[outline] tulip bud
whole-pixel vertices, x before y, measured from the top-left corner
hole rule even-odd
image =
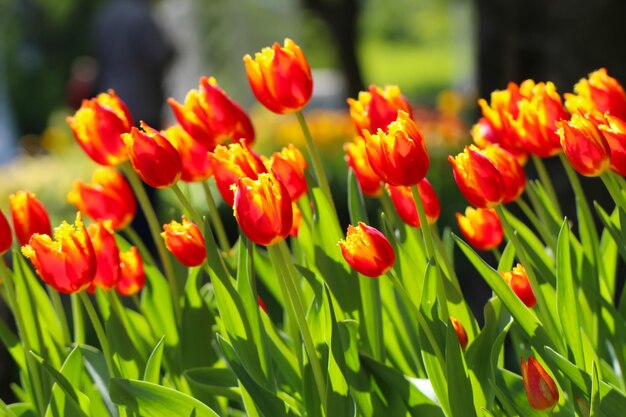
[[[10,227],[8,221],[2,212],[0,210],[0,257],[9,250],[12,245],[13,240],[12,237],[12,232]]]
[[[172,220],[170,223],[163,226],[164,232],[161,233],[167,248],[183,265],[190,267],[198,266],[202,264],[206,258],[206,248],[205,241],[197,225],[187,220],[185,216],[182,216],[182,224]]]
[[[420,222],[415,202],[412,191],[410,187],[395,186],[387,185],[386,188],[389,193],[395,208],[402,220],[409,225],[413,227],[420,227]],[[435,223],[439,217],[440,211],[440,205],[439,200],[432,186],[425,177],[417,186],[424,208],[425,213],[429,224],[431,225]]]
[[[503,239],[503,228],[497,213],[492,209],[487,209],[467,207],[464,216],[456,212],[456,218],[460,229],[465,239],[475,249],[484,251],[493,249],[499,246]]]
[[[143,287],[145,283],[145,276],[142,259],[136,247],[132,246],[127,252],[120,252],[120,262],[121,274],[116,286],[116,289],[119,294],[126,296],[132,295],[140,291]]]
[[[304,55],[299,46],[290,39],[285,39],[283,48],[277,42],[270,48],[265,48],[260,52],[255,54],[254,60],[250,55],[245,55],[244,61],[249,83],[255,96],[266,108],[275,113],[284,114],[300,110],[305,107],[312,95],[313,82],[310,68]]]
[[[523,382],[529,403],[536,410],[543,410],[552,409],[558,403],[559,397],[558,389],[553,379],[533,356],[530,356],[527,363],[522,356],[521,361],[521,369]]]
[[[481,208],[493,207],[500,203],[504,199],[506,191],[504,182],[500,173],[494,164],[473,145],[465,147],[464,152],[459,154],[455,157],[449,156],[448,159],[453,166],[453,170],[454,178],[461,192],[468,201],[474,206]]]
[[[459,340],[460,345],[463,351],[466,347],[468,343],[468,337],[465,329],[463,325],[457,320],[454,317],[450,316],[449,319],[453,326]]]
[[[348,142],[344,144],[344,150],[346,153],[345,159],[349,166],[353,171],[356,177],[362,192],[365,196],[375,197],[381,194],[381,180],[377,174],[372,169],[367,156],[365,141],[362,137],[355,137],[354,142]]]
[[[558,133],[561,139],[561,145],[566,156],[570,163],[577,172],[585,176],[599,176],[610,167],[611,150],[605,138],[594,120],[581,114],[573,114],[570,121],[562,121],[557,123],[558,129]]]
[[[41,202],[37,199],[33,193],[25,191],[19,191],[15,194],[9,196],[11,216],[17,240],[20,246],[28,244],[33,234],[44,234],[51,235],[52,233],[50,222],[47,211]]]
[[[347,263],[358,272],[363,275],[374,278],[384,274],[390,270],[395,262],[395,254],[391,245],[385,236],[375,228],[360,222],[356,227],[349,225],[347,231],[346,239],[338,242],[343,256]]]
[[[121,272],[120,267],[120,254],[111,225],[111,221],[100,221],[97,223],[89,225],[87,229],[94,251],[96,258],[97,269],[95,276],[87,290],[90,293],[94,294],[96,286],[98,286],[105,290],[111,290],[115,287],[120,277]]]
[[[371,132],[377,132],[380,128],[386,133],[389,124],[395,121],[399,110],[406,112],[411,119],[413,115],[412,108],[397,86],[387,86],[383,89],[371,84],[368,92],[359,92],[357,100],[350,98],[347,101],[350,108],[350,115],[353,123],[360,135],[363,130]]]
[[[501,275],[506,282],[525,305],[530,308],[536,305],[536,299],[534,293],[530,284],[529,279],[524,266],[518,263],[511,272],[501,272]]]

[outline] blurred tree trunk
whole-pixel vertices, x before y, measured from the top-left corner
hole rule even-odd
[[[364,84],[357,54],[358,30],[358,19],[362,6],[362,2],[358,0],[302,0],[305,7],[318,14],[325,23],[330,31],[337,46],[338,59],[341,69],[346,81],[347,97],[356,97],[359,91],[364,90]]]

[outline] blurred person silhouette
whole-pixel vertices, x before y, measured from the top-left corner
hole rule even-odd
[[[95,58],[98,64],[98,74],[95,81],[95,94],[112,89],[126,103],[136,126],[141,120],[157,130],[162,128],[162,110],[165,100],[162,82],[166,70],[174,56],[174,49],[163,34],[152,14],[149,0],[107,0],[97,12],[94,19],[92,38]],[[154,254],[154,249],[147,224],[143,212],[139,211],[132,226],[144,239]],[[155,189],[145,186],[152,204],[155,204]]]

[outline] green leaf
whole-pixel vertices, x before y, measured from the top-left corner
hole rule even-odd
[[[159,384],[160,380],[160,371],[164,344],[163,344],[165,336],[162,336],[156,345],[147,361],[144,373],[143,379],[144,381]]]
[[[110,393],[112,401],[121,406],[125,407],[127,411],[142,417],[220,417],[212,409],[194,398],[178,391],[155,384],[144,381],[113,378],[110,384]]]
[[[13,415],[17,417],[38,417],[36,411],[32,406],[32,404],[28,403],[15,403],[9,405],[8,408]]]
[[[454,326],[448,321],[446,336],[446,376],[448,383],[448,398],[450,406],[451,416],[458,417],[477,417],[476,410],[482,408],[486,403],[484,396],[482,392],[474,392],[470,379],[464,356]]]
[[[52,395],[46,411],[46,417],[60,417],[65,416],[69,417],[80,416],[86,416],[89,412],[90,401],[83,393],[76,391],[69,392],[65,382],[69,384],[71,388],[80,386],[81,377],[83,372],[81,350],[76,346],[70,353],[66,359],[61,369],[60,374],[66,379],[57,382],[52,389]],[[78,397],[72,398],[72,392]]]
[[[601,406],[599,386],[600,382],[599,381],[598,371],[595,361],[592,366],[592,382],[590,398],[591,398],[590,411],[589,417],[599,417],[601,414]]]
[[[179,343],[179,336],[177,328],[169,286],[166,279],[156,267],[149,265],[144,265],[146,277],[146,283],[142,293],[141,302],[147,319],[154,328],[157,335],[165,335],[164,345],[171,347],[176,347]]]
[[[227,368],[220,368],[202,367],[185,371],[184,375],[191,385],[196,387],[203,391],[210,396],[222,396],[238,402],[242,399],[237,378],[233,371]]]
[[[26,362],[24,350],[20,340],[16,334],[7,327],[3,320],[0,320],[0,339],[7,350],[18,366],[23,372],[27,372]]]
[[[117,416],[117,409],[110,399],[108,388],[110,376],[104,356],[100,351],[93,347],[86,345],[79,345],[85,368],[86,369],[111,416]]]

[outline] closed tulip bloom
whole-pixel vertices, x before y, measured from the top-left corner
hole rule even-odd
[[[52,233],[51,225],[47,211],[41,202],[37,199],[33,193],[26,191],[19,191],[15,194],[9,196],[10,208],[13,225],[18,242],[20,246],[28,244],[33,233],[51,235]]]
[[[343,257],[350,266],[358,272],[363,275],[374,278],[384,274],[392,268],[395,262],[395,254],[391,245],[385,236],[375,228],[367,225],[360,221],[357,226],[349,225],[347,230],[346,239],[339,242]]]
[[[111,225],[111,221],[100,221],[90,225],[87,229],[94,251],[96,258],[97,270],[89,288],[87,289],[89,293],[94,293],[97,286],[105,290],[110,290],[115,288],[121,274],[120,263],[120,254]]]
[[[186,216],[182,216],[182,224],[173,220],[168,224],[164,225],[161,235],[165,242],[167,249],[184,265],[190,267],[201,265],[206,258],[206,248],[205,241],[197,225],[187,220]]]
[[[522,356],[521,361],[521,366],[522,378],[529,403],[535,410],[546,410],[551,409],[559,402],[559,394],[558,389],[553,379],[533,356],[529,356],[527,363]]]
[[[133,127],[130,133],[121,136],[126,146],[132,166],[143,181],[154,188],[166,188],[174,184],[180,178],[182,171],[182,164],[180,156],[172,144],[155,129],[152,128],[143,122],[141,122],[141,126],[142,130]]]
[[[91,183],[85,183],[81,181],[76,181],[67,198],[73,204],[85,215],[95,221],[104,220],[111,220],[111,227],[115,230],[122,230],[131,222],[136,213],[136,199],[126,179],[116,169],[109,167],[100,167],[95,170],[92,176]]]
[[[420,222],[414,198],[410,187],[386,185],[386,188],[389,193],[395,208],[401,219],[410,226],[416,227],[420,227]],[[424,208],[425,213],[429,224],[433,224],[438,220],[440,213],[440,205],[438,197],[429,181],[425,177],[417,186]]]
[[[455,157],[450,155],[448,158],[453,167],[454,178],[461,192],[471,205],[481,208],[486,208],[493,207],[503,201],[506,192],[504,181],[500,173],[494,164],[473,145],[465,147],[464,152],[459,154]]]
[[[597,122],[581,114],[573,114],[570,121],[564,121],[557,123],[558,127],[558,133],[561,139],[561,145],[566,156],[570,163],[579,174],[586,176],[598,176],[605,172],[610,166],[611,150],[604,136],[597,126]]]
[[[278,243],[283,240],[290,234],[293,224],[293,215],[292,202],[286,187],[271,173],[258,174],[258,179],[246,178],[240,178],[234,187],[235,194],[234,201],[234,214],[242,231],[249,239],[258,244],[268,246]]]
[[[73,225],[64,222],[54,230],[54,240],[47,234],[34,234],[31,238],[29,244],[22,247],[22,252],[24,256],[30,259],[38,274],[46,283],[62,293],[76,293],[89,287],[96,273],[96,258],[91,241],[83,223],[79,212]]]
[[[354,142],[346,142],[344,145],[345,159],[349,167],[353,170],[363,194],[370,197],[376,197],[382,192],[381,181],[378,175],[372,169],[368,159],[365,144],[365,140],[359,136],[354,138]]]
[[[225,202],[232,206],[234,199],[234,193],[230,187],[236,183],[238,179],[247,177],[253,179],[257,179],[258,175],[267,172],[266,168],[261,158],[253,151],[249,147],[245,140],[225,146],[217,146],[214,151],[209,153],[208,156],[214,175],[217,187]]]
[[[244,62],[249,83],[255,96],[266,108],[275,113],[284,114],[300,110],[305,107],[312,95],[313,81],[309,65],[300,47],[290,39],[285,39],[283,48],[277,42],[270,48],[265,48],[260,52],[255,54],[254,60],[249,54],[244,57]]]
[[[170,98],[168,102],[173,110],[175,117],[184,130],[193,138],[211,151],[216,145],[221,144],[229,140],[234,141],[244,138],[251,144],[255,138],[254,130],[251,122],[244,110],[219,87],[215,78],[201,77],[198,90],[190,90],[187,94],[183,105]]]
[[[308,165],[301,151],[292,144],[284,148],[279,152],[274,153],[271,157],[267,165],[268,170],[274,173],[275,176],[284,184],[288,191],[292,201],[296,201],[306,193],[308,189],[305,174]]]
[[[294,237],[298,237],[299,230],[302,220],[302,213],[295,202],[292,201],[292,226],[289,235]]]
[[[528,276],[524,267],[519,263],[509,272],[501,272],[501,275],[505,281],[511,288],[513,291],[527,307],[532,307],[536,305],[536,299],[534,293],[530,284]]]
[[[389,124],[395,121],[399,110],[406,112],[411,119],[413,111],[411,105],[401,93],[399,88],[394,85],[385,86],[384,89],[371,84],[367,92],[359,92],[358,99],[349,98],[347,101],[349,105],[351,119],[360,135],[364,129],[370,132],[377,132],[379,128],[386,132]]]
[[[499,218],[495,210],[490,209],[467,207],[464,214],[456,213],[457,222],[462,234],[467,242],[476,249],[485,251],[493,249],[499,246],[503,239],[503,228]]]
[[[611,170],[622,176],[626,176],[626,121],[616,117],[606,114],[605,117],[605,122],[599,126],[599,128],[603,134],[611,150],[610,163]]]
[[[465,349],[468,343],[468,337],[465,329],[463,325],[455,318],[451,316],[449,318],[453,326],[458,338],[462,350],[466,350]]]
[[[72,130],[75,137],[88,156],[100,165],[117,165],[127,160],[127,155],[125,147],[120,135],[130,132],[133,122],[130,114],[124,102],[117,96],[113,90],[108,90],[108,93],[101,93],[96,97],[89,100],[84,100],[81,106],[74,115],[66,119]]]
[[[8,251],[12,245],[13,240],[12,236],[12,232],[8,221],[2,212],[0,210],[0,256]]]
[[[406,112],[399,110],[396,121],[389,124],[387,134],[380,128],[375,135],[364,130],[368,159],[373,170],[384,182],[397,186],[409,186],[418,184],[425,176],[429,166],[429,156],[425,146],[424,140],[417,127]]]
[[[513,154],[510,153],[498,145],[490,145],[479,151],[484,155],[495,165],[501,176],[505,186],[504,193],[503,203],[508,203],[513,201],[519,197],[525,189],[526,177],[524,169],[520,164]]]
[[[142,259],[136,247],[132,246],[128,251],[120,252],[120,262],[121,274],[116,286],[116,291],[120,294],[126,296],[130,296],[137,293],[143,288],[146,279]]]
[[[619,82],[614,78],[609,76],[605,68],[602,68],[589,74],[588,78],[583,78],[575,85],[574,90],[575,94],[565,94],[565,105],[569,112],[573,114],[581,111],[599,118],[607,112],[612,115],[620,118],[626,121],[626,92]]]
[[[181,180],[188,183],[193,182],[203,181],[211,177],[212,173],[211,165],[206,154],[215,148],[209,148],[202,143],[194,139],[179,125],[175,125],[162,132],[163,136],[176,148],[180,156],[182,164]]]

